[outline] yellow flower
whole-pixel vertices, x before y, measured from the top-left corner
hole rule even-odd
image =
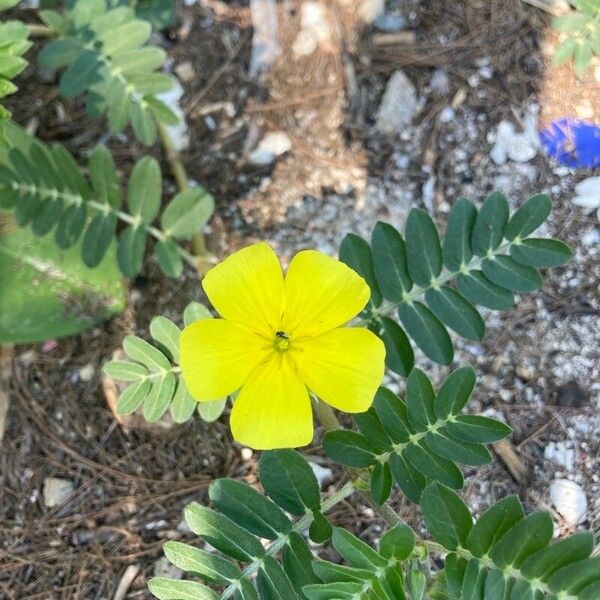
[[[185,328],[180,341],[180,361],[183,377],[192,396],[199,401],[212,401],[240,389],[232,410],[230,423],[235,440],[256,449],[266,449],[304,446],[312,441],[313,425],[309,389],[322,400],[336,408],[351,413],[367,411],[383,376],[385,351],[382,341],[367,329],[341,327],[360,312],[370,298],[370,290],[362,278],[343,263],[316,251],[302,251],[294,257],[284,278],[277,256],[266,243],[258,243],[238,251],[210,270],[203,281],[204,291],[222,318],[197,321]]]

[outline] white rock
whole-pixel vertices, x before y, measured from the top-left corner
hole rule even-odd
[[[249,448],[245,447],[241,449],[241,456],[243,460],[247,461],[251,459],[253,455],[253,450]]]
[[[596,210],[598,211],[598,218],[600,218],[600,176],[594,176],[586,179],[578,183],[575,187],[576,196],[572,200],[573,204],[580,206],[591,211]]]
[[[385,134],[398,134],[406,129],[419,109],[415,87],[402,70],[398,70],[393,74],[389,80],[376,116],[376,128],[381,132]]]
[[[441,123],[447,123],[453,120],[455,116],[455,112],[453,108],[451,106],[447,106],[441,111],[438,118]]]
[[[536,156],[539,148],[539,141],[537,131],[537,116],[529,112],[523,119],[524,128],[524,132],[518,132],[512,122],[504,120],[499,123],[495,136],[495,144],[490,152],[490,156],[495,163],[499,165],[505,164],[508,159],[517,162],[527,162]]]
[[[95,372],[95,368],[93,364],[89,363],[78,370],[79,377],[83,382],[87,382],[91,380]]]
[[[59,505],[74,492],[74,485],[72,481],[66,479],[51,477],[44,478],[43,489],[43,498],[45,507],[51,508]]]
[[[544,457],[563,467],[568,471],[572,471],[577,459],[577,450],[574,448],[569,448],[570,442],[566,441],[562,441],[560,442],[550,442],[544,450]]]
[[[166,130],[170,140],[176,150],[181,151],[185,149],[189,146],[190,139],[189,132],[185,117],[180,105],[180,100],[185,92],[178,81],[175,86],[168,91],[157,94],[157,98],[166,104],[179,118],[179,122],[175,125],[167,125]]]
[[[279,55],[281,50],[279,41],[278,28],[277,6],[275,0],[252,0],[250,5],[253,29],[252,45],[249,72],[253,76],[267,72],[272,66]]]
[[[260,166],[265,166],[274,162],[276,158],[291,150],[292,146],[292,141],[283,131],[276,131],[267,133],[260,142],[258,146],[251,152],[248,159],[250,163]]]
[[[323,467],[316,463],[309,461],[308,465],[309,464],[318,480],[320,487],[322,488],[333,480],[333,472],[330,468]]]
[[[301,29],[292,45],[292,50],[296,56],[307,56],[313,53],[320,44],[330,41],[332,36],[330,26],[327,18],[325,6],[322,3],[310,0],[302,3],[301,12]]]
[[[549,491],[551,501],[557,511],[563,518],[567,525],[574,526],[585,520],[587,512],[588,504],[585,494],[580,486],[574,482],[566,479],[556,479],[551,483]]]
[[[447,71],[438,68],[434,72],[429,83],[431,90],[440,95],[446,95],[450,90],[450,82],[449,77]]]

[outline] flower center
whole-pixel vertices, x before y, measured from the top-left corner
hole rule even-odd
[[[287,351],[290,345],[290,341],[289,337],[287,333],[283,331],[277,331],[275,334],[274,345],[276,350],[281,351]]]

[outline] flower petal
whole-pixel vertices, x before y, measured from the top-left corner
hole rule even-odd
[[[272,345],[262,336],[248,328],[223,319],[204,319],[188,325],[182,332],[180,338],[180,364],[185,383],[192,396],[198,401],[208,401],[222,398],[240,388],[251,371],[273,351]]]
[[[311,442],[313,435],[312,411],[307,389],[296,373],[290,360],[279,353],[274,353],[267,362],[258,366],[249,376],[234,403],[230,421],[231,429],[235,440],[252,448],[262,450],[305,446]]]
[[[370,290],[363,278],[343,263],[320,252],[308,250],[298,253],[293,259],[286,274],[285,281],[286,307],[282,328],[293,337],[313,336],[335,328],[347,322],[355,316],[364,308],[370,296]]]
[[[239,250],[214,267],[206,274],[202,285],[209,299],[220,315],[226,319],[246,325],[270,337],[280,326],[284,298],[282,270],[277,256],[266,243],[258,243]]]
[[[370,407],[377,389],[381,383],[384,373],[385,348],[383,342],[369,330],[362,328],[339,328],[302,342],[293,354],[301,379],[320,399],[340,410],[351,413],[364,412]]]

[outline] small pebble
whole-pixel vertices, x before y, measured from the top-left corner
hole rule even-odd
[[[555,479],[550,486],[549,493],[551,501],[557,511],[563,518],[568,526],[573,526],[577,525],[585,520],[587,514],[588,504],[586,496],[582,488],[575,482],[565,479]]]
[[[46,507],[51,508],[59,505],[74,492],[74,483],[70,480],[53,477],[48,477],[44,479],[43,488],[43,500]]]
[[[94,375],[95,371],[95,366],[90,363],[78,369],[79,377],[81,381],[86,382],[90,381]]]
[[[244,461],[248,461],[252,458],[253,454],[253,450],[249,448],[245,447],[241,449],[241,456]]]

